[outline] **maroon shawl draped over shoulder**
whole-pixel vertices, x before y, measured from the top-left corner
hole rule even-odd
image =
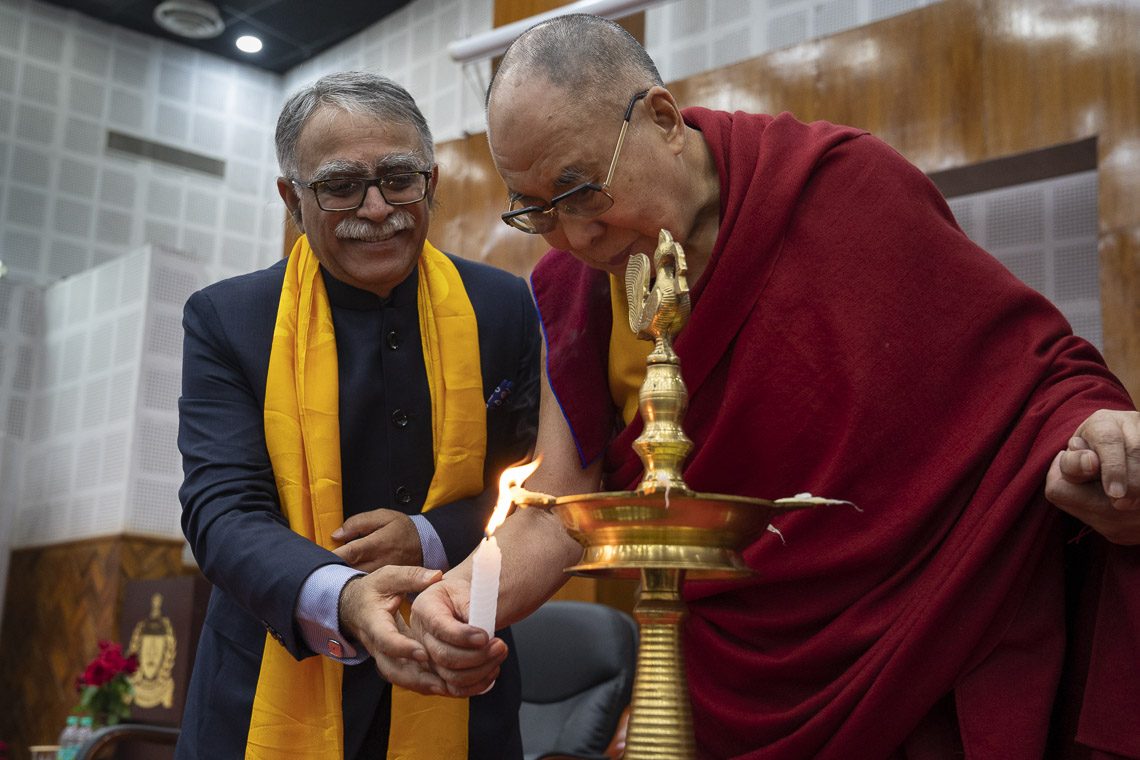
[[[694,289],[695,309],[676,346],[691,399],[685,427],[696,445],[683,473],[690,487],[703,491],[776,498],[803,491],[852,500],[862,509],[824,508],[782,515],[775,521],[786,542],[769,533],[744,552],[756,576],[735,582],[688,582],[685,647],[698,744],[705,757],[787,758],[892,757],[961,745],[974,758],[1042,758],[1065,648],[1061,513],[1043,499],[1044,476],[1051,459],[1083,419],[1098,408],[1132,408],[1127,394],[1052,306],[965,238],[933,184],[889,147],[858,130],[776,117],[687,109],[685,120],[704,135],[721,177],[721,226],[710,263]],[[554,250],[536,268],[532,282],[547,336],[549,377],[585,463],[604,455],[607,488],[632,488],[642,468],[630,445],[641,429],[640,420],[614,435],[614,412],[606,384],[606,352],[610,320],[605,276]],[[1091,745],[1123,754],[1140,752],[1140,740],[1129,730],[1137,703],[1118,674],[1110,694],[1133,700],[1097,722],[1086,708],[1081,727]],[[1135,675],[1137,649],[1121,649],[1140,629],[1134,589],[1112,597],[1124,610],[1096,630],[1118,628],[1115,642],[1101,650]],[[1124,552],[1123,573],[1137,578],[1135,555]]]

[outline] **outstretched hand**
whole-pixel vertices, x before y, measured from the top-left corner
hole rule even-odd
[[[389,682],[426,694],[447,694],[445,682],[433,673],[428,665],[428,655],[424,645],[412,637],[400,613],[400,606],[407,594],[421,592],[442,579],[441,571],[409,566],[386,566],[365,576],[357,576],[347,583],[341,593],[339,611],[341,628],[362,644],[373,658],[380,673]]]
[[[1140,412],[1099,410],[1083,422],[1069,442],[1067,448],[1055,457],[1047,474],[1045,493],[1048,500],[1061,509],[1079,519],[1114,543],[1125,545],[1140,545]]]
[[[466,623],[469,604],[469,581],[461,577],[446,577],[420,594],[413,603],[410,623],[413,635],[426,648],[432,670],[446,685],[448,695],[459,697],[478,695],[488,690],[498,677],[501,665],[508,655],[508,648],[501,639],[487,636],[486,632]]]

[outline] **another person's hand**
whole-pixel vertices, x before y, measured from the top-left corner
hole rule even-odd
[[[433,671],[445,682],[450,695],[459,697],[478,695],[489,689],[498,677],[501,665],[508,653],[507,645],[499,638],[489,638],[484,631],[466,623],[469,600],[469,581],[461,576],[449,577],[420,593],[413,603],[410,624],[413,634],[426,648]]]
[[[426,694],[447,694],[443,680],[431,672],[425,647],[409,635],[409,630],[400,613],[400,607],[406,595],[421,592],[442,578],[441,571],[409,566],[386,566],[367,575],[353,578],[342,589],[339,604],[340,628],[364,646],[373,658],[381,675],[390,682]]]
[[[423,551],[418,531],[409,516],[399,511],[388,509],[376,509],[349,517],[332,535],[333,540],[345,542],[333,551],[353,568],[367,572],[371,572],[386,565],[423,566]]]
[[[1056,455],[1047,474],[1045,494],[1050,502],[1088,525],[1114,543],[1126,545],[1140,545],[1140,412],[1100,410],[1083,422],[1069,441],[1067,449]]]

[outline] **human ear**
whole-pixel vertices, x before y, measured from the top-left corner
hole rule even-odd
[[[434,202],[434,193],[438,183],[439,169],[438,164],[433,164],[431,168],[431,176],[428,181],[427,196],[428,207],[431,208]]]
[[[662,86],[653,86],[644,100],[651,112],[651,116],[655,125],[663,132],[667,142],[675,143],[678,150],[683,143],[685,134],[685,126],[680,108],[671,92]]]
[[[284,202],[290,215],[299,231],[304,232],[304,227],[302,221],[302,216],[300,206],[300,197],[293,182],[283,177],[278,177],[276,183],[279,194]]]

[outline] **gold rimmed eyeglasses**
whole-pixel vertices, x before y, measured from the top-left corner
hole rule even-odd
[[[522,198],[512,197],[509,210],[501,215],[502,220],[510,226],[530,234],[544,234],[554,229],[559,213],[586,219],[600,215],[612,207],[614,200],[607,191],[613,178],[617,163],[636,103],[648,95],[649,89],[634,94],[627,105],[616,146],[605,179],[602,183],[584,182],[556,196],[547,204],[518,207],[522,202]]]

